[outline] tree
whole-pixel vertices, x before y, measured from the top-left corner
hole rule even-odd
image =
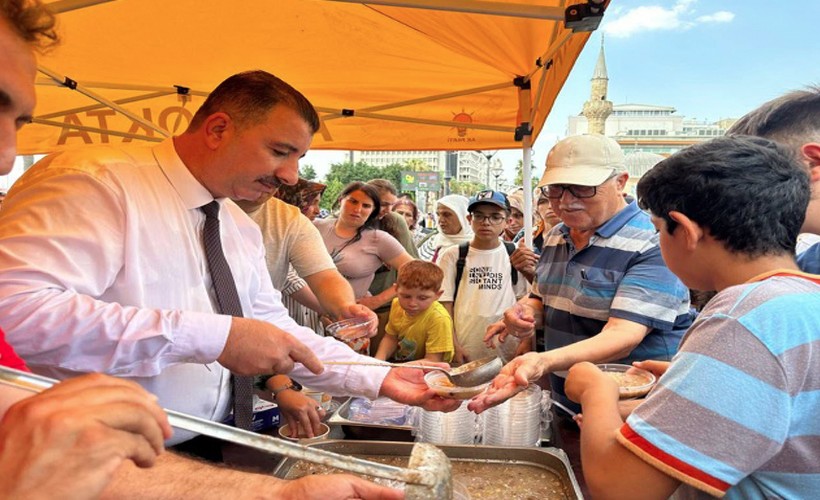
[[[373,179],[382,178],[389,180],[400,190],[401,171],[404,169],[401,164],[392,164],[382,168],[376,167],[362,161],[355,163],[348,162],[336,163],[331,164],[330,170],[325,178],[325,184],[327,184],[327,188],[320,204],[321,207],[328,208],[347,184],[356,181],[366,182]],[[331,189],[331,185],[339,185],[338,189],[334,191]]]
[[[482,183],[478,183],[467,181],[461,181],[453,179],[450,182],[450,192],[453,194],[458,194],[469,197],[480,191],[487,189],[486,185]]]
[[[316,180],[317,176],[315,169],[312,165],[308,164],[309,165],[300,166],[299,171],[299,177],[308,180],[312,181]]]
[[[332,206],[344,188],[345,184],[342,184],[338,179],[334,179],[326,182],[326,188],[320,201],[320,207],[331,211]]]
[[[515,186],[523,186],[523,160],[519,159],[517,163],[516,170],[516,175],[514,183]],[[540,176],[536,175],[535,170],[535,165],[531,162],[531,169],[530,169],[532,177],[530,191],[534,190],[540,180]]]

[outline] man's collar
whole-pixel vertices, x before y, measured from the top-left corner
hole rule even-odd
[[[179,156],[175,148],[173,138],[168,138],[154,147],[152,151],[159,166],[177,192],[186,208],[190,210],[195,209],[212,201],[214,197],[193,175]]]
[[[633,217],[641,212],[635,201],[632,201],[596,230],[596,233],[603,238],[609,238],[613,236],[630,221]]]

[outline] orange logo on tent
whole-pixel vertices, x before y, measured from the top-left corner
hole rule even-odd
[[[467,113],[463,110],[459,113],[454,113],[453,122],[460,123],[470,124],[473,122],[472,115]],[[466,137],[468,128],[464,127],[457,127],[457,132],[459,137]]]

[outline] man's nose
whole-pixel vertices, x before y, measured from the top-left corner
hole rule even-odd
[[[275,175],[278,180],[284,184],[292,186],[298,182],[299,175],[298,170],[298,158],[294,158],[293,160],[288,160],[277,169]]]

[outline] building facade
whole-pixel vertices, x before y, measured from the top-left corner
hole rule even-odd
[[[355,163],[361,161],[373,166],[382,168],[394,164],[404,164],[411,160],[419,160],[428,166],[430,170],[440,172],[443,179],[449,177],[456,180],[488,185],[490,163],[484,155],[476,151],[353,151],[351,160]],[[448,160],[451,165],[448,170]]]

